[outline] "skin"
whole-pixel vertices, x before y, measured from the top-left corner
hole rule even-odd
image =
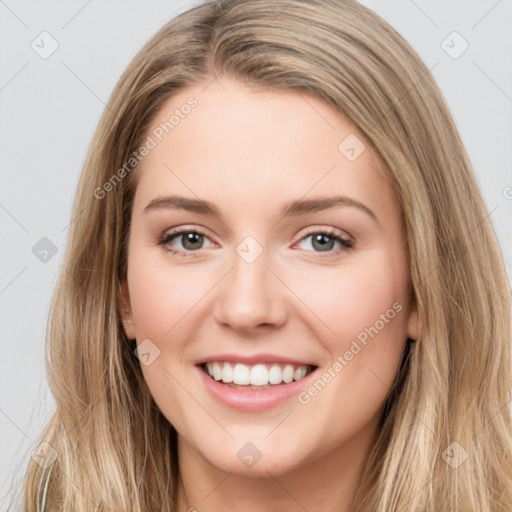
[[[181,481],[178,510],[216,511],[220,510],[269,511],[349,511],[369,453],[376,439],[378,416],[393,383],[407,338],[418,338],[417,311],[410,299],[409,261],[400,227],[401,215],[396,198],[386,179],[384,166],[369,146],[352,162],[337,147],[350,134],[359,134],[355,127],[320,99],[300,92],[252,90],[232,79],[218,78],[207,87],[191,87],[174,96],[160,111],[148,134],[193,95],[199,104],[141,161],[131,220],[127,279],[122,282],[122,311],[127,335],[139,343],[148,338],[161,353],[150,365],[141,365],[146,382],[161,411],[178,432]],[[266,411],[240,412],[215,401],[199,378],[193,362],[218,353],[286,355],[316,364],[319,374],[329,369],[365,328],[371,326],[397,302],[402,308],[307,405],[299,403],[296,396]],[[290,200],[328,197],[334,194],[347,196],[371,208],[378,220],[356,207],[343,205],[322,211],[281,218],[280,207]],[[222,213],[222,219],[178,209],[143,210],[155,197],[177,195],[213,202]],[[321,233],[330,228],[341,238],[353,237],[353,248],[348,250],[335,241],[324,251],[306,231],[311,228]],[[201,228],[207,235],[191,246],[182,235],[160,246],[158,240],[174,228]],[[250,265],[236,253],[236,247],[249,235],[265,250]],[[249,441],[263,454],[252,468],[243,464],[236,453]],[[175,255],[165,248],[190,249],[187,257]]]

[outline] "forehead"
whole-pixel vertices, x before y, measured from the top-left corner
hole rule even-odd
[[[196,86],[182,90],[168,101],[155,118],[147,133],[155,145],[139,164],[135,208],[141,210],[157,194],[178,193],[192,197],[206,198],[213,202],[226,203],[226,197],[230,197],[231,204],[247,208],[264,204],[268,209],[275,200],[277,209],[285,201],[305,196],[344,194],[366,202],[377,203],[389,208],[396,202],[387,181],[383,164],[356,127],[321,99],[312,95],[293,91],[277,91],[249,88],[238,82],[225,79],[216,79],[207,86]]]

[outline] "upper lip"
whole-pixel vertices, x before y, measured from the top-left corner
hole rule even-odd
[[[259,363],[269,364],[276,363],[284,363],[299,366],[307,366],[305,365],[315,366],[313,363],[306,361],[279,355],[266,353],[247,355],[228,353],[224,354],[218,354],[198,359],[194,364],[199,365],[211,362],[223,362],[240,363],[248,365],[253,365]]]

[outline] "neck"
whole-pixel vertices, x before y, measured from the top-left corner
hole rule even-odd
[[[376,439],[376,427],[373,423],[324,455],[316,458],[314,453],[292,470],[281,473],[277,471],[269,471],[257,476],[252,476],[222,471],[211,463],[179,436],[178,447],[180,466],[180,482],[177,500],[177,512],[233,512],[241,510],[245,512],[279,512],[285,511],[332,512],[351,512],[351,505],[361,481],[367,459]]]

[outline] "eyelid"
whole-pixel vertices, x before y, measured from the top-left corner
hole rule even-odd
[[[312,234],[323,233],[329,234],[346,240],[350,242],[354,242],[355,240],[352,235],[347,232],[331,226],[325,226],[323,227],[319,227],[307,228],[306,232],[302,235],[299,241],[308,236]]]
[[[201,227],[196,225],[192,226],[188,226],[180,226],[165,232],[158,238],[157,242],[163,244],[166,242],[164,241],[176,237],[178,237],[186,233],[194,232],[202,235],[206,238],[210,240],[213,245],[217,243],[213,241],[211,236],[207,233],[205,229]],[[191,254],[195,251],[190,251]],[[194,252],[199,252],[198,250]]]
[[[355,240],[353,236],[346,232],[330,226],[328,227],[316,227],[310,228],[300,236],[299,240],[292,246],[295,247],[311,236],[317,234],[325,234],[336,240],[341,245],[338,248],[326,251],[318,251],[310,250],[304,251],[313,258],[327,260],[330,258],[338,258],[342,256],[342,254],[354,249]]]
[[[325,256],[321,256],[323,251],[305,251],[317,255],[313,257],[324,258],[337,256],[342,252],[352,249],[355,239],[348,233],[332,226],[326,227],[317,226],[315,227],[307,228],[306,232],[301,234],[300,238],[294,243],[293,247],[300,243],[306,238],[315,234],[326,234],[338,239],[342,243],[342,247],[335,250],[325,251]],[[200,234],[211,241],[213,245],[217,245],[206,232],[204,228],[196,225],[190,226],[185,225],[175,228],[168,232],[166,232],[157,240],[157,244],[165,247],[173,237],[178,237],[186,233],[192,232]],[[167,248],[168,251],[176,255],[186,257],[199,257],[202,251],[201,249],[194,251],[188,251],[176,248],[171,249]]]

